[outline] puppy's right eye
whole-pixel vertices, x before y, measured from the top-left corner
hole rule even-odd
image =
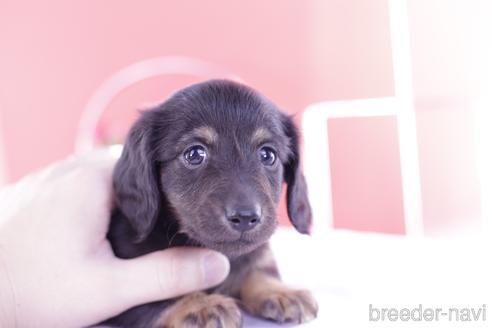
[[[270,147],[262,147],[259,152],[260,156],[260,160],[264,165],[268,166],[272,166],[275,162],[277,157],[275,151]]]
[[[196,145],[187,149],[184,153],[184,158],[187,163],[194,166],[199,165],[203,162],[207,155],[206,151],[204,147],[200,145]]]

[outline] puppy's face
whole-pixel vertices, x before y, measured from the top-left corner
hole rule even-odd
[[[196,85],[180,91],[158,108],[145,113],[133,128],[115,172],[115,183],[118,203],[135,228],[144,238],[152,228],[158,216],[172,215],[179,223],[180,231],[199,244],[219,251],[233,258],[249,252],[266,242],[273,232],[277,224],[276,211],[280,198],[282,182],[286,180],[289,190],[289,214],[295,226],[302,232],[306,232],[310,221],[310,212],[303,178],[298,171],[297,135],[291,121],[264,98],[248,88],[231,82],[213,81]],[[130,180],[122,187],[126,175]],[[137,199],[142,203],[128,204]],[[155,186],[148,186],[154,180]],[[137,160],[133,157],[145,157]]]
[[[227,120],[216,114],[216,108],[202,108],[201,115],[206,116],[205,123],[192,120],[188,126],[179,132],[179,137],[173,148],[172,159],[164,162],[160,170],[160,178],[162,190],[167,197],[180,223],[181,231],[185,233],[192,239],[207,247],[218,250],[230,256],[236,256],[252,250],[267,241],[277,224],[276,213],[281,190],[283,173],[283,163],[288,159],[288,139],[282,132],[278,118],[273,115],[264,115],[263,108],[250,108],[238,103]],[[264,118],[261,122],[258,117]]]

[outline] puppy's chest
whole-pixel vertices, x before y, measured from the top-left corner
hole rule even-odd
[[[233,261],[231,264],[230,272],[226,279],[219,285],[209,290],[210,292],[217,293],[237,298],[239,297],[240,289],[245,278],[250,271],[250,266],[243,263],[238,264]]]

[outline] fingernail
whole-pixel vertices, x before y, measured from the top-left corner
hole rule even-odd
[[[204,274],[205,284],[212,286],[216,285],[223,281],[227,277],[229,270],[230,265],[228,259],[223,255],[219,253],[210,251],[202,257],[202,266]]]

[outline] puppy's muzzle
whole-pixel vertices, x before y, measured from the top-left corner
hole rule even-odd
[[[240,232],[244,232],[252,229],[260,223],[261,219],[259,211],[257,206],[253,207],[239,207],[232,210],[227,214],[227,220],[232,228]]]

